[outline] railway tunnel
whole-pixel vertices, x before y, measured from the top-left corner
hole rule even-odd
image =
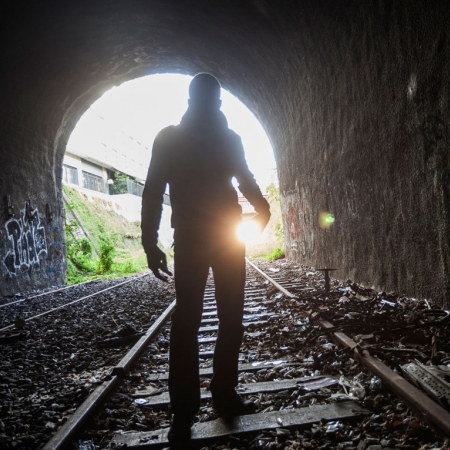
[[[257,116],[271,139],[278,167],[287,257],[304,264],[336,268],[335,276],[387,290],[394,290],[422,298],[432,298],[447,306],[450,287],[450,266],[449,33],[450,5],[444,1],[346,1],[306,0],[294,1],[244,0],[183,2],[175,0],[46,1],[34,2],[16,0],[2,2],[0,31],[3,69],[0,73],[1,108],[0,193],[0,295],[6,295],[63,283],[66,271],[63,203],[61,188],[61,166],[68,139],[82,113],[108,89],[131,79],[157,73],[212,73]],[[334,222],[325,226],[319,218],[324,214],[332,214]]]

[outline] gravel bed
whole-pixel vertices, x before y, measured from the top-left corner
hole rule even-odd
[[[265,289],[264,299],[255,301],[251,313],[265,314],[266,327],[249,326],[241,350],[241,363],[286,361],[296,366],[280,365],[239,374],[240,390],[250,383],[280,380],[315,375],[333,375],[340,383],[311,392],[301,389],[254,395],[258,413],[305,407],[352,399],[373,413],[359,420],[316,424],[310,427],[284,429],[229,437],[199,448],[203,450],[236,449],[336,449],[359,450],[397,449],[450,449],[450,444],[412,414],[403,403],[387,390],[380,380],[352,359],[349,351],[336,347],[316,322],[320,318],[329,320],[396,371],[403,364],[419,360],[425,365],[439,369],[444,380],[449,381],[445,372],[450,369],[450,324],[437,323],[443,316],[426,312],[433,304],[400,296],[395,293],[376,292],[348,281],[333,280],[331,292],[325,295],[323,288],[323,275],[307,267],[281,260],[273,263],[258,262],[258,266],[274,277],[285,277],[296,283],[296,299],[288,299],[274,289],[266,280],[249,270],[250,285],[256,289]],[[145,329],[174,299],[173,283],[164,284],[150,276],[28,323],[29,337],[12,345],[1,346],[0,392],[2,403],[0,426],[0,448],[40,448],[121,358],[131,346],[107,349],[95,346],[107,337],[120,335],[126,324],[132,323],[136,330]],[[133,369],[117,392],[111,396],[82,439],[84,448],[108,448],[111,437],[116,433],[147,431],[170,426],[170,418],[167,411],[146,406],[145,401],[137,401],[135,394],[145,387],[152,386],[157,393],[167,390],[167,381],[154,381],[153,374],[166,374],[169,333],[166,327]],[[64,303],[119,281],[81,285],[76,293],[64,291],[37,304],[42,307],[44,301],[55,307],[59,299]],[[208,421],[218,418],[208,401],[203,403],[195,421]],[[16,319],[18,307],[14,306],[4,324]],[[210,351],[214,345],[200,345],[200,351]],[[203,368],[211,366],[209,358],[200,361]],[[209,380],[202,378],[202,387],[208,388]],[[34,311],[22,309],[21,317]],[[0,299],[4,304],[12,299]],[[208,332],[200,337],[212,336]]]
[[[29,333],[27,337],[12,344],[0,345],[0,449],[21,448],[37,449],[47,442],[54,433],[121,359],[133,344],[114,348],[106,348],[99,346],[108,337],[122,336],[128,329],[145,330],[159,316],[175,297],[172,283],[163,283],[149,275],[109,291],[25,323],[24,331]],[[2,308],[1,328],[14,322],[18,318],[27,318],[127,280],[127,278],[117,280],[94,282]],[[0,305],[21,298],[16,296],[12,298],[0,298]],[[27,298],[39,292],[27,293]]]
[[[310,392],[300,389],[261,394],[251,397],[257,405],[257,412],[266,412],[305,407],[350,399],[373,411],[370,415],[358,420],[316,424],[312,427],[284,429],[223,438],[206,446],[196,445],[203,450],[236,449],[342,449],[352,450],[403,449],[450,449],[449,442],[437,436],[433,430],[417,419],[397,397],[388,391],[380,380],[351,358],[348,351],[335,346],[315,321],[320,317],[338,321],[343,318],[347,321],[345,332],[364,345],[372,339],[366,336],[373,333],[379,347],[388,346],[406,347],[406,341],[399,335],[393,336],[381,331],[416,323],[428,304],[394,294],[376,293],[348,281],[344,283],[334,280],[330,294],[323,293],[323,274],[306,267],[280,261],[273,263],[257,262],[262,269],[275,276],[283,275],[302,286],[296,288],[297,299],[288,299],[272,288],[266,280],[259,278],[251,282],[252,288],[266,288],[265,300],[260,301],[260,312],[268,313],[268,324],[263,330],[255,326],[246,334],[241,350],[241,364],[277,360],[298,364],[293,367],[281,365],[240,374],[238,390],[253,382],[272,381],[315,375],[332,375],[340,381],[337,385]],[[106,406],[84,438],[94,448],[107,448],[113,434],[154,430],[171,426],[168,411],[150,407],[136,396],[140,389],[151,386],[156,394],[167,390],[167,381],[151,381],[151,374],[167,372],[168,329],[165,329],[134,368],[124,384],[116,394],[111,397]],[[449,328],[441,327],[430,331],[440,337],[439,361],[443,366],[449,353],[448,342],[443,342]],[[400,352],[395,358],[383,358],[385,362],[397,371],[399,364],[414,361],[415,353]],[[196,417],[198,423],[217,419],[210,402],[205,401]],[[370,320],[363,321],[361,315],[367,314],[367,304],[371,305]],[[213,345],[200,345],[200,351],[212,350]],[[203,368],[211,366],[211,361],[204,359],[200,364]],[[430,354],[430,339],[427,347],[423,343],[422,352]],[[202,387],[208,388],[209,378],[202,378]],[[382,301],[396,303],[396,308]],[[249,270],[249,276],[255,278],[255,273]],[[389,356],[396,352],[383,352]],[[397,309],[395,315],[388,311]]]

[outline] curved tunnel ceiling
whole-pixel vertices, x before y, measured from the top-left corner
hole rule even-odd
[[[2,293],[62,281],[64,274],[63,212],[60,189],[60,166],[68,137],[82,113],[106,90],[134,77],[163,72],[187,73],[210,72],[217,76],[225,87],[247,105],[264,126],[273,145],[279,174],[288,257],[308,264],[338,266],[337,276],[421,296],[433,296],[443,300],[450,292],[450,200],[449,115],[450,44],[447,30],[450,17],[450,3],[440,0],[431,3],[420,0],[383,1],[270,0],[186,1],[177,0],[15,1],[1,3],[0,46],[5,69],[0,72],[1,113],[0,118],[0,193],[10,198],[16,211],[15,233],[6,201],[0,228],[0,269]],[[19,222],[27,199],[35,207],[47,236],[39,257],[34,253],[20,254],[18,235],[24,241],[33,214]],[[331,229],[321,229],[316,220],[321,212],[332,212],[337,220]]]
[[[277,70],[270,77],[271,53],[277,55],[285,44],[279,32],[280,24],[266,18],[265,10],[255,2],[221,2],[217,7],[206,1],[197,2],[195,9],[187,2],[130,1],[96,2],[64,2],[45,2],[46,6],[34,6],[35,11],[28,9],[24,20],[23,9],[17,7],[16,22],[10,20],[9,29],[17,30],[14,37],[8,35],[9,42],[15,41],[6,58],[18,60],[19,67],[14,68],[24,77],[18,82],[16,77],[8,80],[12,91],[19,84],[31,87],[23,99],[24,112],[30,103],[39,103],[42,111],[43,128],[50,131],[56,121],[60,119],[64,138],[87,107],[110,87],[139,76],[168,72],[194,74],[201,71],[211,72],[221,80],[224,86],[242,100],[267,127],[278,80]],[[65,115],[61,121],[61,112]]]

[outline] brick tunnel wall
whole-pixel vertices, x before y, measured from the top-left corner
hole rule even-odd
[[[63,282],[66,268],[61,195],[61,163],[68,137],[80,116],[104,91],[129,79],[154,73],[175,72],[182,73],[211,72],[253,111],[267,131],[273,145],[278,166],[288,257],[303,264],[337,267],[336,276],[421,297],[430,297],[444,301],[449,291],[450,260],[449,243],[450,197],[449,124],[449,40],[447,29],[450,9],[446,2],[329,0],[294,1],[244,0],[186,2],[174,0],[57,1],[35,2],[16,0],[0,5],[2,58],[6,66],[0,74],[1,109],[0,116],[0,291],[2,295]],[[328,229],[320,226],[319,215],[325,211],[334,215],[335,221]],[[4,200],[7,195],[15,209],[13,218]]]

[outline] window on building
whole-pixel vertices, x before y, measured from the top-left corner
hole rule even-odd
[[[83,187],[87,189],[107,194],[109,194],[109,188],[107,183],[102,177],[83,171],[82,170],[83,180]]]
[[[88,173],[90,174],[94,174],[102,178],[103,176],[103,167],[90,161],[84,160],[86,159],[81,159],[81,167],[83,171]]]
[[[142,197],[144,186],[128,178],[127,179],[127,191],[129,194]]]
[[[63,181],[69,184],[79,185],[78,176],[78,171],[76,167],[70,166],[66,164],[63,164]]]

